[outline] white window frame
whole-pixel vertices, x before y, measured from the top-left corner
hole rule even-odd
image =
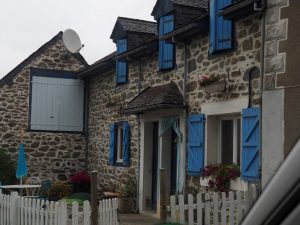
[[[116,151],[116,157],[115,162],[118,163],[123,163],[123,153],[124,149],[123,142],[123,123],[121,123],[116,125],[116,129],[115,130],[117,134],[117,143],[115,151]]]
[[[237,132],[238,128],[237,123],[238,125],[238,120],[240,120],[240,151],[241,149],[241,134],[242,130],[241,119],[241,115],[234,115],[232,116],[222,116],[218,118],[218,136],[217,141],[218,139],[218,163],[222,163],[222,121],[227,120],[233,120],[233,153],[232,160],[234,164],[238,164],[238,160],[237,158],[238,154],[237,138]],[[241,155],[241,151],[240,153],[240,157],[239,164],[241,164],[242,159]]]

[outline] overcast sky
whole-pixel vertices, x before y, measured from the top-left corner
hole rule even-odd
[[[115,46],[110,37],[113,27],[118,16],[128,17],[153,21],[153,17],[150,15],[155,4],[156,0],[0,0],[0,79],[41,46],[48,41],[60,31],[70,28],[74,30],[79,34],[81,41],[85,46],[80,52],[90,64],[115,50]]]

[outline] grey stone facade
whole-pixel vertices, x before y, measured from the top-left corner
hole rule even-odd
[[[287,6],[289,0],[268,0],[265,18],[265,56],[264,61],[265,67],[264,86],[264,90],[271,90],[277,88],[277,74],[283,73],[285,72],[286,54],[283,52],[279,51],[279,43],[282,41],[287,39],[288,19],[280,19],[280,13],[282,8]]]
[[[89,164],[90,169],[96,169],[99,173],[99,184],[102,188],[111,190],[116,189],[123,179],[128,175],[137,176],[137,170],[138,156],[137,152],[138,146],[137,140],[138,130],[137,120],[136,116],[123,115],[119,112],[121,107],[125,106],[134,97],[138,94],[140,85],[142,91],[147,87],[165,84],[174,81],[183,93],[184,61],[184,44],[180,43],[176,45],[176,68],[167,72],[159,72],[158,65],[158,57],[156,53],[139,61],[129,61],[128,83],[121,86],[116,86],[116,74],[115,70],[96,75],[88,81],[89,93]],[[235,49],[228,53],[219,54],[210,58],[208,55],[208,47],[209,43],[207,35],[194,37],[188,45],[188,69],[186,91],[186,101],[188,108],[187,113],[197,112],[201,112],[201,104],[208,103],[223,102],[232,99],[248,96],[248,81],[243,78],[246,70],[254,66],[260,67],[260,55],[261,37],[260,22],[259,18],[252,16],[240,21],[235,24]],[[124,167],[108,166],[109,125],[114,122],[122,121],[127,119],[130,124],[130,159],[131,163],[130,167]],[[203,75],[215,76],[219,76],[226,81],[226,91],[209,94],[200,86],[200,80]],[[252,80],[253,94],[253,105],[260,104],[260,85],[259,78]],[[141,64],[141,75],[139,70]],[[197,181],[196,185],[200,185]]]
[[[14,76],[10,84],[4,84],[0,89],[0,149],[8,150],[13,158],[17,159],[18,148],[21,141],[21,130],[25,131],[23,139],[25,146],[28,176],[35,176],[44,179],[54,179],[65,180],[74,172],[85,169],[85,136],[80,134],[45,132],[32,132],[28,131],[29,106],[30,90],[30,67],[71,71],[76,71],[84,66],[81,61],[71,55],[65,59],[66,50],[60,38],[61,34],[58,34],[54,42],[52,39],[44,50],[39,49],[34,56],[29,57],[31,60]],[[8,75],[2,79],[7,79]]]

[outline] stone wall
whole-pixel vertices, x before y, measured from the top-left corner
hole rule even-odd
[[[14,77],[12,85],[5,85],[0,88],[0,149],[8,150],[13,159],[17,159],[18,148],[21,141],[21,130],[25,131],[23,139],[25,146],[26,157],[28,172],[28,176],[36,176],[42,179],[55,179],[64,180],[68,178],[71,173],[85,168],[85,136],[80,134],[45,132],[32,132],[28,131],[30,84],[30,67],[72,71],[75,71],[83,67],[82,63],[71,55],[68,59],[64,58],[66,51],[61,40],[54,42],[47,48],[39,54]]]
[[[286,69],[286,56],[285,52],[279,50],[279,43],[287,39],[288,20],[287,18],[283,19],[280,16],[282,8],[286,7],[288,3],[288,0],[268,0],[265,23],[266,24],[265,31],[265,57],[264,61],[265,65],[264,82],[264,90],[272,90],[279,86],[277,82],[278,74],[284,73]]]
[[[117,187],[122,179],[129,174],[133,177],[137,172],[137,120],[135,116],[127,116],[119,113],[119,109],[127,103],[138,94],[138,88],[140,83],[141,91],[147,87],[165,84],[174,81],[180,88],[183,92],[184,62],[184,45],[181,43],[176,45],[176,68],[167,72],[158,72],[158,59],[157,53],[142,59],[139,62],[135,61],[129,61],[129,70],[128,83],[122,86],[116,86],[116,79],[115,69],[104,74],[100,74],[90,80],[89,81],[89,166],[99,172],[99,185],[106,189],[113,189]],[[248,96],[248,81],[243,78],[246,70],[254,66],[260,67],[260,52],[261,40],[260,21],[258,17],[249,17],[235,24],[235,33],[236,39],[235,48],[232,52],[220,54],[210,58],[208,56],[208,35],[194,37],[188,45],[188,65],[186,101],[188,105],[188,113],[193,112],[201,112],[201,104],[206,103],[222,102],[232,99]],[[114,122],[128,120],[130,124],[131,134],[130,146],[131,164],[130,168],[120,167],[108,166],[109,125]],[[204,91],[200,84],[201,75],[220,76],[227,81],[227,91],[209,94]],[[253,99],[252,103],[256,105],[260,103],[260,87],[259,78],[252,80],[253,94]],[[139,69],[140,63],[141,63],[141,75]]]

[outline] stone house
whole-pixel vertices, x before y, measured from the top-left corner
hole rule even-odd
[[[299,7],[299,1],[277,0],[157,0],[152,12],[156,22],[121,17],[117,19],[110,38],[116,43],[116,51],[87,67],[76,55],[70,57],[67,61],[61,60],[63,46],[59,39],[53,45],[58,54],[44,53],[18,71],[21,75],[8,76],[0,81],[1,110],[10,112],[3,115],[1,130],[2,139],[0,146],[14,152],[19,142],[17,134],[21,125],[12,124],[11,112],[18,112],[17,117],[22,119],[21,127],[28,128],[31,114],[23,109],[30,106],[29,66],[59,70],[76,71],[77,82],[84,81],[85,93],[85,119],[77,126],[85,132],[62,133],[34,132],[28,129],[24,138],[29,148],[29,157],[32,162],[39,162],[38,157],[42,159],[43,172],[47,170],[47,165],[60,177],[66,174],[61,170],[69,171],[86,166],[88,171],[97,170],[99,175],[99,186],[104,190],[116,190],[129,176],[137,179],[137,205],[139,212],[157,213],[160,197],[159,170],[163,167],[168,175],[166,181],[168,194],[179,192],[186,192],[188,187],[199,186],[201,170],[207,165],[232,163],[240,165],[241,173],[235,188],[247,188],[248,184],[254,183],[263,188],[299,137],[300,104],[297,100],[300,82],[297,73],[299,20],[297,14]],[[21,99],[22,105],[7,100],[8,93]],[[53,62],[45,61],[45,57],[54,57]],[[39,69],[33,69],[31,73],[40,73]]]
[[[62,32],[59,33],[33,53],[10,72],[0,80],[0,149],[8,150],[11,155],[16,159],[20,142],[23,141],[25,145],[28,176],[34,176],[44,179],[54,179],[65,180],[74,172],[85,169],[85,141],[83,115],[83,103],[81,109],[76,107],[83,95],[78,93],[77,89],[83,87],[83,82],[76,80],[76,76],[75,71],[86,67],[87,63],[80,54],[70,54],[63,45],[62,38]],[[82,114],[81,120],[71,115],[69,115],[75,111]],[[64,90],[76,95],[77,99],[71,98]],[[72,112],[65,107],[71,107]],[[21,137],[22,130],[24,133],[23,137]],[[79,125],[74,129],[74,125]]]
[[[116,45],[116,51],[77,73],[79,77],[84,80],[88,91],[88,122],[87,138],[88,142],[88,168],[99,172],[99,185],[105,190],[116,190],[129,176],[137,178],[137,199],[140,212],[156,212],[160,197],[159,168],[165,168],[167,175],[167,188],[168,194],[185,191],[189,186],[199,186],[201,169],[206,165],[221,163],[235,163],[241,165],[242,178],[240,182],[246,187],[248,182],[260,183],[259,166],[259,157],[257,153],[260,148],[259,138],[261,98],[261,10],[253,11],[253,4],[245,6],[247,12],[234,21],[226,20],[219,14],[224,7],[233,5],[220,1],[166,0],[158,1],[151,12],[157,23],[128,18],[118,17],[111,38]],[[243,146],[241,139],[249,135]],[[204,85],[206,79],[213,84]],[[249,139],[252,145],[248,146]]]

